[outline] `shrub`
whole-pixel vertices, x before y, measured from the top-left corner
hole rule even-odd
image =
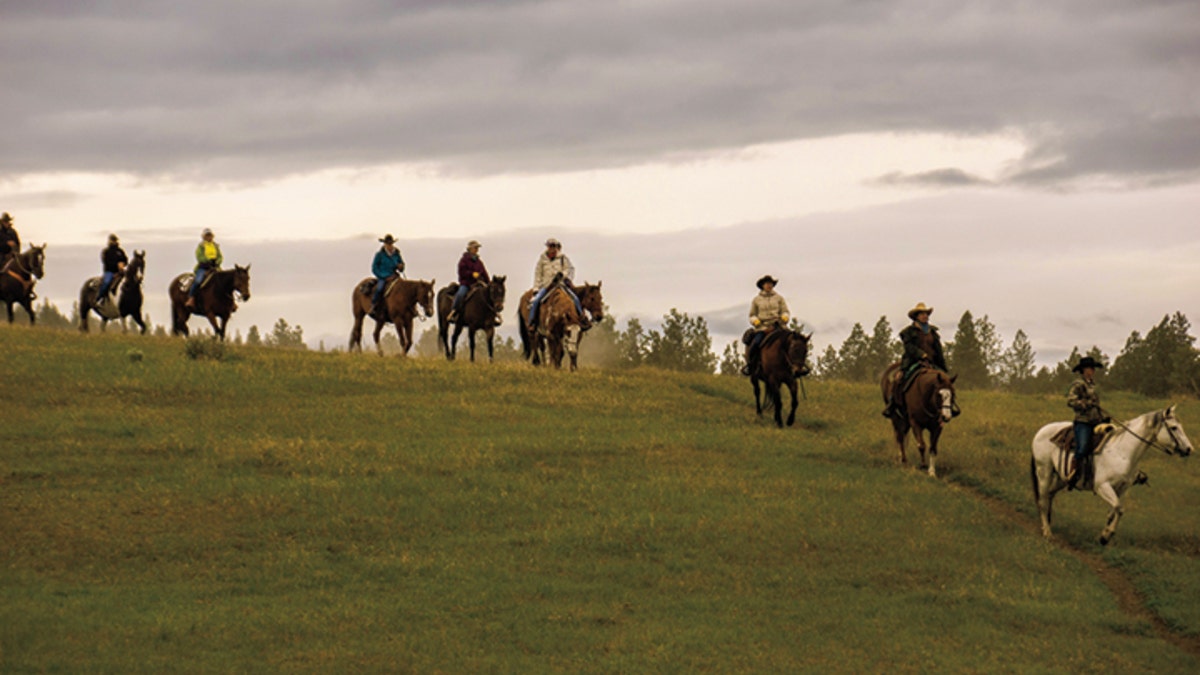
[[[218,360],[224,360],[226,356],[225,343],[209,336],[198,335],[187,338],[185,345],[185,350],[188,357],[194,360],[207,359]]]

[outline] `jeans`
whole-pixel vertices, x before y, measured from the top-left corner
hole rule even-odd
[[[106,295],[112,282],[115,277],[115,273],[107,271],[103,273],[101,282],[99,288],[97,298],[104,298]]]
[[[377,279],[372,301],[374,305],[378,305],[381,301],[387,279]]]
[[[538,314],[538,310],[542,301],[549,290],[549,287],[539,290],[532,300],[530,307],[528,324],[534,323]],[[580,301],[573,291],[565,286],[562,287],[572,300],[580,317],[584,317],[584,311]]]
[[[1076,444],[1075,453],[1076,466],[1080,468],[1090,446],[1093,433],[1093,425],[1089,423],[1075,421],[1073,427]]]
[[[197,269],[194,275],[194,280],[189,290],[189,296],[194,296],[196,292],[207,273],[207,268],[202,267]]]
[[[456,292],[452,305],[452,312],[458,312],[461,308],[463,302],[470,289],[469,285],[460,284]]]

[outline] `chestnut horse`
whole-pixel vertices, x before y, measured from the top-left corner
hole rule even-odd
[[[530,336],[527,318],[531,301],[537,291],[531,289],[522,295],[518,310],[518,322],[524,357],[531,360],[534,365],[539,365],[546,361],[547,353],[555,368],[561,368],[564,352],[570,356],[570,371],[577,370],[578,349],[582,334],[581,319],[568,293],[559,285],[555,285],[546,294],[539,308],[539,319],[536,334]],[[573,287],[584,310],[591,314],[593,321],[603,320],[604,306],[601,291],[601,281],[594,285],[586,284]]]
[[[172,311],[172,335],[189,335],[187,323],[191,315],[199,315],[207,318],[220,341],[225,339],[226,325],[231,314],[237,310],[237,304],[233,294],[237,293],[245,301],[250,300],[250,265],[243,267],[235,265],[234,269],[209,271],[203,284],[195,293],[194,307],[187,307],[188,291],[194,277],[193,273],[184,273],[174,278],[168,288]]]
[[[495,328],[503,310],[506,291],[506,276],[496,276],[488,283],[477,282],[476,287],[469,291],[462,304],[452,335],[449,334],[449,323],[447,319],[452,307],[454,296],[449,286],[440,290],[437,295],[438,331],[439,341],[448,360],[455,360],[457,341],[465,326],[468,330],[471,362],[475,361],[476,331],[483,330],[486,336],[489,362],[493,360]]]
[[[32,301],[37,297],[33,290],[36,280],[44,276],[45,243],[40,247],[31,245],[25,252],[11,256],[0,272],[0,300],[6,304],[9,323],[13,323],[15,319],[13,307],[14,303],[21,305],[29,316],[31,325],[37,323]]]
[[[951,377],[939,369],[926,367],[916,374],[907,388],[901,395],[901,404],[891,418],[895,439],[898,445],[901,463],[906,464],[906,434],[911,430],[917,442],[921,458],[921,469],[928,469],[929,476],[936,477],[935,463],[938,450],[938,442],[944,426],[961,412],[957,405],[954,385],[957,375]],[[895,378],[901,376],[899,363],[893,363],[884,372],[881,378],[881,389],[886,404],[889,400]],[[928,460],[926,464],[927,447],[923,435],[927,430],[929,435]]]
[[[143,294],[142,287],[145,265],[145,251],[134,251],[134,255],[119,278],[114,278],[112,285],[117,288],[110,289],[109,294],[118,296],[114,306],[111,298],[102,310],[96,303],[102,277],[92,277],[85,282],[81,289],[79,302],[80,330],[85,333],[89,331],[88,323],[90,311],[94,311],[101,319],[101,331],[105,330],[107,323],[111,320],[121,320],[124,328],[124,318],[131,317],[140,327],[140,333],[145,334],[148,328],[142,317]]]
[[[378,353],[384,355],[380,339],[383,327],[390,322],[395,324],[403,355],[407,355],[415,341],[413,334],[413,319],[419,316],[419,310],[423,309],[425,318],[433,316],[434,281],[412,280],[397,278],[387,282],[383,299],[388,317],[383,320],[374,317],[375,325],[373,336]],[[348,350],[361,352],[362,329],[363,319],[370,313],[376,278],[363,279],[352,291],[352,310],[354,321]]]
[[[798,378],[808,373],[806,364],[811,336],[780,326],[771,331],[764,339],[760,354],[761,368],[750,376],[755,396],[756,412],[761,417],[763,410],[760,388],[760,381],[765,385],[770,404],[774,406],[774,419],[778,427],[783,428],[781,385],[787,385],[791,395],[790,412],[786,422],[789,427],[794,424],[798,401],[797,390]]]

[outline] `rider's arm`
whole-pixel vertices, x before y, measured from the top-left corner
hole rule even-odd
[[[1094,404],[1092,397],[1088,395],[1087,389],[1083,382],[1075,382],[1068,391],[1067,405],[1078,412],[1083,413],[1088,411]]]
[[[563,270],[564,278],[573,282],[575,273],[575,269],[567,256],[563,256]]]

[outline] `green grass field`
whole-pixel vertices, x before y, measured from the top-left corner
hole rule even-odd
[[[1056,505],[1057,542],[1040,538],[1030,494],[1028,443],[1037,428],[1070,412],[1060,398],[960,391],[963,413],[945,433],[938,480],[899,466],[874,387],[810,381],[795,429],[756,421],[749,385],[740,379],[633,371],[548,372],[513,366],[236,348],[222,361],[187,359],[182,341],[16,328],[0,328],[6,358],[0,412],[0,672],[474,672],[811,671],[1196,672],[1200,667],[1200,466],[1154,454],[1143,465],[1151,485],[1134,489],[1117,539],[1106,551],[1093,544],[1108,508],[1094,495],[1062,495]],[[1105,407],[1131,417],[1167,403],[1108,393]],[[1200,439],[1200,403],[1183,400],[1178,413],[1194,439]],[[1113,577],[1137,590],[1127,598],[1111,589]]]

